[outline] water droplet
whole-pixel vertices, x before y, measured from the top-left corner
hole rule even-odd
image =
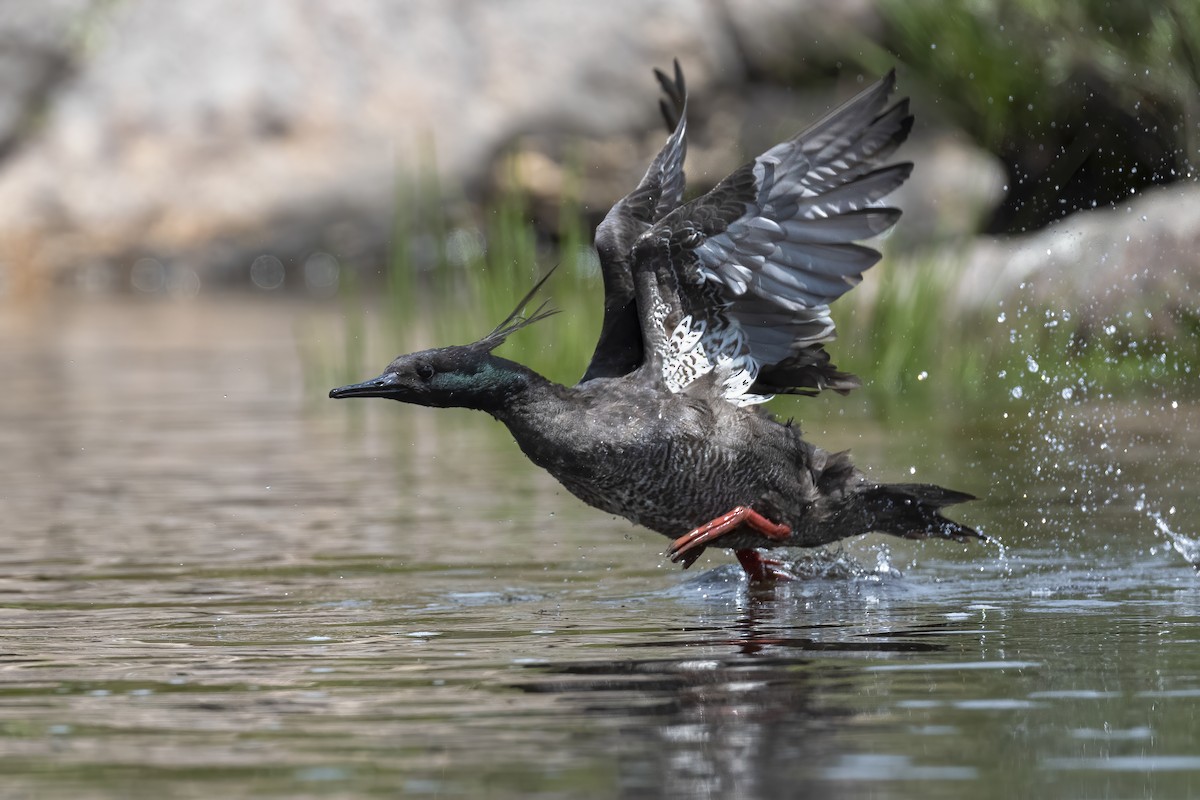
[[[1015,399],[1020,399],[1023,395],[1023,390],[1021,386],[1016,386],[1011,389],[1010,395]]]

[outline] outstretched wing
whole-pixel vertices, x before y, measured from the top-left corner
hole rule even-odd
[[[906,138],[913,122],[906,98],[884,109],[894,86],[894,71],[811,127],[735,171],[707,194],[674,210],[641,236],[634,248],[634,277],[643,330],[648,375],[679,392],[711,372],[710,386],[732,403],[761,403],[774,393],[813,394],[827,387],[843,393],[859,385],[858,379],[833,367],[822,344],[836,335],[828,304],[860,282],[862,273],[880,259],[878,251],[855,243],[888,230],[901,214],[877,203],[908,179],[911,163],[880,166]]]
[[[653,161],[636,189],[613,206],[596,230],[595,243],[599,255],[605,291],[605,311],[600,337],[583,381],[598,377],[615,377],[628,373],[642,361],[642,333],[638,316],[629,255],[637,239],[681,203],[685,185],[683,166],[686,150],[686,87],[681,69],[676,59],[673,80],[657,69],[655,74],[666,96],[659,104],[671,135]]]

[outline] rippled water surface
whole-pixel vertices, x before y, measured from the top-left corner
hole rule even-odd
[[[381,401],[333,402],[304,378],[297,341],[318,309],[232,299],[179,304],[108,301],[4,313],[0,342],[0,795],[7,797],[871,797],[1185,797],[1200,794],[1200,579],[1185,557],[1197,527],[1197,414],[1191,401],[1022,409],[968,426],[879,420],[855,413],[812,428],[811,437],[829,447],[849,447],[882,478],[936,480],[984,496],[957,515],[1003,539],[1007,549],[869,538],[799,560],[804,581],[750,591],[727,555],[715,550],[685,573],[661,558],[666,539],[585,507],[526,462],[498,424],[469,412],[415,409]]]

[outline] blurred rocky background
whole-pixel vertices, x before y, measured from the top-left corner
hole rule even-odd
[[[1200,195],[1195,182],[1200,153],[1200,5],[1191,0],[1141,4],[899,0],[608,0],[602,4],[548,0],[362,0],[339,4],[305,0],[162,2],[145,0],[0,0],[0,297],[15,301],[49,287],[187,295],[215,285],[330,292],[347,266],[369,274],[391,259],[397,216],[431,196],[448,218],[479,227],[496,198],[519,192],[548,242],[554,239],[566,194],[593,224],[637,179],[663,138],[651,70],[681,60],[692,92],[689,179],[696,192],[896,65],[901,93],[913,96],[918,128],[903,154],[919,166],[898,200],[908,215],[888,246],[901,251],[951,248],[963,304],[980,305],[1041,274],[1045,284],[1100,305],[1118,303],[1110,287],[1146,286],[1177,305],[1192,304],[1200,265]]]

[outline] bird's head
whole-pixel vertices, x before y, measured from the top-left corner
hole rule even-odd
[[[494,355],[492,351],[513,333],[557,312],[540,305],[528,318],[519,315],[551,273],[552,269],[532,289],[505,320],[486,336],[474,343],[432,349],[400,356],[393,360],[379,376],[370,380],[333,389],[329,394],[330,398],[381,397],[429,407],[461,407],[492,411],[500,408],[529,381],[532,372],[521,365]]]
[[[477,408],[486,410],[502,402],[509,393],[519,386],[521,376],[516,364],[492,355],[491,349],[482,341],[473,344],[438,348],[399,356],[391,362],[379,376],[370,380],[333,389],[329,396],[336,399],[358,397],[381,397],[424,406]]]

